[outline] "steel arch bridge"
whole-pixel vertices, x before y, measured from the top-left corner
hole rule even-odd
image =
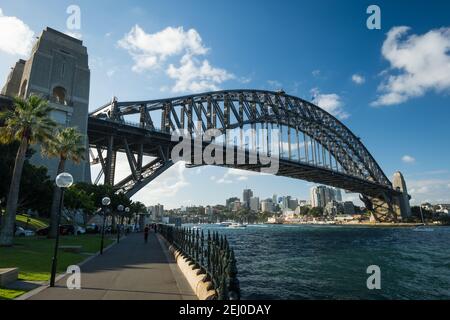
[[[402,210],[408,197],[403,191],[402,186],[393,186],[373,157],[357,136],[333,116],[312,103],[285,93],[259,90],[227,90],[163,99],[143,101],[120,102],[116,99],[90,113],[88,123],[88,134],[93,164],[100,163],[103,170],[94,182],[99,183],[103,174],[105,184],[110,184],[117,190],[132,196],[174,164],[170,153],[178,142],[171,139],[173,133],[186,132],[193,138],[202,135],[209,129],[216,129],[226,137],[228,130],[250,128],[255,132],[259,129],[265,129],[266,134],[277,128],[281,133],[278,143],[279,163],[278,175],[325,184],[362,194],[361,198],[374,213],[378,220],[395,221]],[[123,180],[116,182],[115,175],[117,152],[122,152],[126,154],[131,174]],[[249,164],[239,164],[235,161],[231,164],[219,164],[223,166],[256,171],[260,170],[261,165]],[[233,147],[233,152],[243,149],[247,158],[252,151],[242,145],[242,140],[240,147]],[[144,159],[147,155],[153,159],[144,165]],[[267,142],[267,151],[271,151]]]

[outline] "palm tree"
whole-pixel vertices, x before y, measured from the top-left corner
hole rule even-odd
[[[0,233],[0,246],[12,246],[13,242],[17,205],[20,189],[20,184],[23,167],[28,147],[32,145],[46,142],[51,136],[53,130],[56,124],[50,117],[50,114],[53,109],[49,106],[47,101],[35,95],[30,95],[28,99],[14,98],[14,109],[0,112],[0,120],[4,121],[4,125],[0,129],[0,143],[7,144],[17,141],[20,143],[15,160],[12,178],[10,184],[5,216],[3,217],[3,221]]]
[[[76,163],[80,163],[84,159],[84,155],[86,151],[85,145],[83,141],[83,136],[74,128],[68,127],[70,128],[59,129],[55,136],[45,144],[43,145],[42,154],[48,157],[55,157],[59,158],[57,173],[57,175],[64,172],[66,161],[70,160]],[[50,238],[56,237],[58,227],[57,224],[57,220],[59,201],[61,194],[60,188],[54,188],[51,210],[50,229],[48,236]]]

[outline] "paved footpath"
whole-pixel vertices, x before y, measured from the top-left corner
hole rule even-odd
[[[150,233],[148,243],[144,244],[143,233],[130,235],[108,250],[101,256],[96,257],[81,266],[81,290],[70,290],[66,288],[66,278],[60,279],[54,288],[48,288],[29,298],[31,300],[196,300],[197,298],[179,269],[176,263],[163,244],[163,247],[154,233]]]

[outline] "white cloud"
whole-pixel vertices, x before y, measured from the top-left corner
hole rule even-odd
[[[267,83],[269,85],[270,89],[275,90],[277,90],[282,88],[282,83],[276,80],[268,80]]]
[[[386,73],[388,78],[384,80],[379,87],[381,94],[372,104],[374,106],[383,106],[403,103],[412,98],[423,96],[426,92],[430,91],[441,92],[450,90],[450,28],[444,28],[431,30],[422,35],[414,35],[406,36],[410,28],[405,26],[392,28],[388,33],[382,48],[382,55],[390,64],[390,70]]]
[[[448,203],[450,200],[450,194],[447,187],[450,187],[450,179],[422,179],[420,180],[412,180],[406,181],[409,193],[412,197],[411,203],[416,205],[420,203],[426,202],[437,203]]]
[[[170,168],[159,176],[156,180],[150,183],[133,197],[133,200],[137,200],[148,204],[151,203],[163,203],[164,201],[169,202],[174,197],[184,188],[190,185],[185,176],[186,167],[184,162],[180,161],[175,164]]]
[[[82,39],[82,34],[80,32],[72,31],[67,31],[69,30],[65,31],[65,35],[66,34],[69,36],[77,39],[80,40]]]
[[[109,78],[111,78],[116,74],[117,70],[118,69],[114,67],[108,70],[107,71],[106,73]]]
[[[364,76],[357,74],[353,74],[351,80],[352,78],[352,81],[356,84],[360,85],[365,83],[365,79]]]
[[[249,179],[249,177],[253,176],[257,176],[268,175],[265,173],[256,172],[252,171],[242,170],[231,168],[225,172],[225,173],[222,178],[215,180],[217,179],[210,179],[212,180],[219,184],[232,184],[233,182],[240,181],[245,181]]]
[[[151,34],[147,34],[139,25],[135,25],[118,43],[119,47],[127,50],[136,62],[132,69],[137,72],[141,72],[157,66],[171,56],[179,55],[186,53],[194,55],[204,55],[208,50],[202,43],[201,37],[195,29],[184,31],[183,27],[174,28],[168,27],[161,31]]]
[[[330,94],[321,94],[317,88],[313,88],[311,92],[313,96],[313,102],[321,108],[340,119],[341,120],[347,119],[350,115],[343,109],[343,104],[340,96],[334,93]]]
[[[172,63],[167,70],[167,75],[176,81],[174,86],[172,89],[173,92],[196,92],[218,90],[221,83],[227,80],[234,79],[233,75],[229,73],[224,69],[212,67],[207,60],[200,61],[191,55],[187,54],[180,60],[181,66],[175,67]]]
[[[312,70],[312,75],[315,77],[319,77],[321,75],[321,71],[319,70],[314,70],[313,72]]]
[[[186,32],[183,27],[168,27],[158,32],[151,34],[146,33],[140,26],[136,25],[118,42],[119,47],[127,50],[134,60],[134,64],[132,70],[138,73],[159,68],[166,69],[166,73],[170,79],[175,80],[175,84],[172,88],[172,92],[195,92],[219,89],[219,85],[224,82],[235,77],[224,69],[213,67],[208,60],[199,58],[208,53],[209,49],[205,47],[199,34],[195,29],[190,29]],[[181,57],[178,64],[170,63],[167,67],[167,59]]]
[[[406,163],[410,164],[415,163],[416,159],[413,157],[409,155],[405,155],[402,157],[402,161],[405,163]]]
[[[28,55],[31,50],[34,40],[34,32],[21,20],[16,17],[10,16],[5,16],[1,8],[0,9],[0,51],[3,51],[9,54],[25,56]]]

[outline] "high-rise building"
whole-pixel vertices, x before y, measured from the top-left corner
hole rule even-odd
[[[355,209],[354,205],[352,201],[347,201],[343,203],[343,208],[344,214],[349,215],[354,215],[355,213]]]
[[[279,203],[278,202],[278,197],[275,193],[272,197],[272,202],[275,204]]]
[[[239,211],[242,207],[242,202],[241,204],[240,200],[235,201],[232,205],[232,209],[231,210],[235,212]]]
[[[324,209],[324,215],[332,216],[336,216],[338,214],[343,213],[343,207],[342,203],[335,200],[331,200],[333,201],[328,202]]]
[[[272,199],[268,199],[261,201],[261,211],[263,212],[272,213],[273,211],[273,204]]]
[[[243,194],[243,206],[246,208],[250,208],[250,200],[253,196],[253,193],[251,189],[244,189]]]
[[[76,127],[83,136],[83,140],[87,148],[87,131],[90,83],[90,70],[88,64],[88,55],[87,50],[82,41],[47,27],[41,34],[31,52],[31,56],[27,61],[19,60],[14,67],[8,77],[5,85],[2,90],[2,94],[11,97],[19,96],[25,99],[32,94],[41,96],[49,101],[50,106],[54,109],[51,114],[52,119],[63,127]],[[65,170],[71,173],[75,182],[90,182],[90,171],[88,147],[84,159],[79,165],[71,161],[67,161]],[[47,167],[50,178],[55,178],[57,172],[58,158],[50,159],[43,157],[39,151],[40,146],[34,146],[36,151],[29,161],[34,165]]]
[[[259,197],[252,197],[250,200],[250,208],[251,210],[256,212],[259,211],[260,204],[260,200]]]
[[[311,203],[312,207],[318,207],[325,208],[325,207],[329,202],[334,200],[338,202],[337,197],[338,197],[342,198],[340,194],[340,190],[339,192],[335,191],[338,189],[331,188],[326,186],[316,186],[312,188],[311,188],[310,192],[311,198]]]
[[[298,200],[296,199],[289,199],[288,208],[292,210],[294,210],[298,207],[299,203],[298,205]]]
[[[162,221],[161,220],[164,215],[164,206],[160,204],[158,204],[156,205],[147,207],[148,215],[149,213],[152,218],[153,219],[158,221]]]
[[[335,200],[339,202],[342,202],[342,194],[341,189],[336,188],[334,189],[335,191]]]
[[[237,201],[239,201],[241,200],[237,197],[233,197],[226,200],[226,208],[229,210],[233,210],[234,203]]]

